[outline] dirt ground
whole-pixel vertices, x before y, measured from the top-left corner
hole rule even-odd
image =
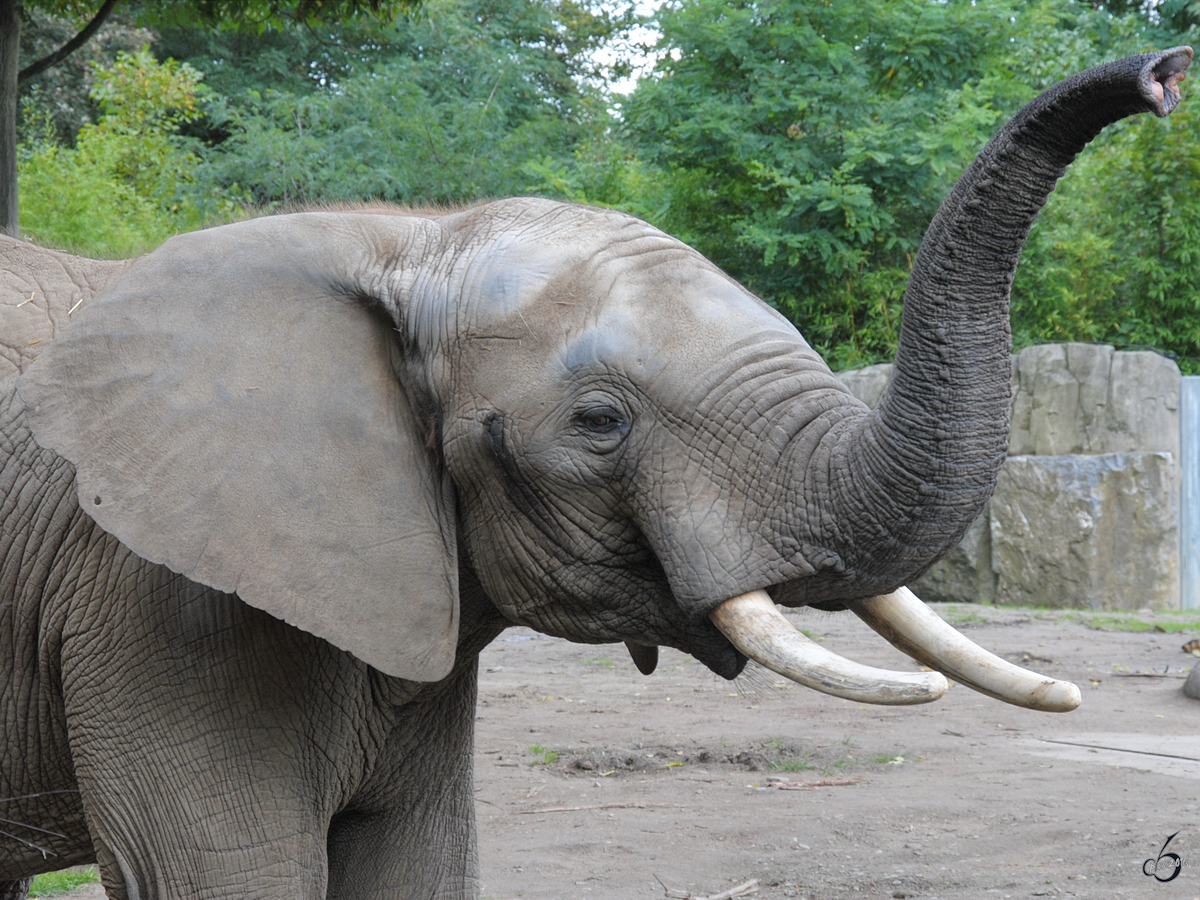
[[[1054,897],[1200,900],[1200,702],[1182,695],[1183,678],[1196,660],[1180,646],[1200,634],[1200,614],[1107,615],[958,606],[935,608],[979,644],[1015,662],[1081,685],[1085,702],[1070,715],[1019,710],[954,684],[942,700],[922,707],[872,707],[820,695],[753,667],[734,683],[721,680],[687,656],[665,649],[657,673],[641,677],[621,646],[583,646],[511,628],[482,655],[475,778],[485,899],[710,897],[757,878],[757,898],[1007,898]],[[907,670],[916,666],[850,615],[802,611],[790,618],[834,651],[868,664]],[[1172,881],[1169,856],[1148,876],[1168,837],[1175,834],[1165,852],[1177,854],[1184,866]],[[1148,631],[1109,630],[1147,623]]]
[[[753,898],[974,900],[1000,898],[1200,900],[1200,703],[1181,694],[1183,678],[1197,660],[1180,646],[1200,634],[1200,614],[1107,615],[964,606],[934,607],[978,643],[1011,660],[1081,685],[1085,702],[1073,714],[1055,715],[1016,709],[954,684],[942,701],[918,708],[869,707],[807,691],[753,666],[736,682],[725,682],[683,654],[664,649],[658,672],[643,678],[620,646],[582,646],[514,627],[482,655],[476,763],[483,896],[489,900],[635,900],[718,896],[757,878]],[[849,614],[791,613],[791,620],[836,652],[865,663],[902,669],[916,666]],[[1175,879],[1164,854],[1155,878],[1153,861],[1166,851],[1184,864]],[[72,900],[103,896],[93,884],[68,896]]]

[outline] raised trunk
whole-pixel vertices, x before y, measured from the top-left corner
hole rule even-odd
[[[814,461],[830,484],[831,507],[821,510],[821,521],[834,523],[830,543],[839,556],[831,579],[821,578],[805,592],[807,602],[883,594],[918,576],[958,541],[990,496],[1007,448],[1011,376],[1009,310],[1010,289],[1019,256],[1033,221],[1056,182],[1079,151],[1107,125],[1132,114],[1151,111],[1163,117],[1178,103],[1177,85],[1193,56],[1190,48],[1177,48],[1107,63],[1063,81],[1018,112],[978,156],[944,202],[921,244],[906,295],[894,378],[873,415],[844,430],[831,429]]]
[[[0,0],[0,233],[18,236],[18,224],[17,163],[16,159],[20,25],[19,0]]]

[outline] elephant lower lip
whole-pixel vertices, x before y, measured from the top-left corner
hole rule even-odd
[[[708,668],[715,674],[727,680],[734,680],[742,673],[748,661],[747,657],[742,653],[716,629],[709,629],[710,635],[693,640],[688,650],[693,657]]]
[[[625,644],[635,665],[643,675],[651,675],[657,667],[659,655],[657,645],[648,645],[626,640]]]

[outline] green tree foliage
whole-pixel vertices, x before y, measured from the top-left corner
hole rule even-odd
[[[0,233],[18,234],[18,199],[16,157],[19,88],[60,64],[92,40],[117,6],[120,0],[0,0]],[[169,25],[201,29],[219,28],[257,32],[293,26],[312,28],[330,23],[371,17],[382,20],[402,10],[413,10],[422,0],[131,0],[124,8],[134,7],[133,19],[139,24],[154,27]],[[27,59],[30,42],[22,42],[22,31],[44,25],[47,19],[57,22],[70,18],[77,30],[74,36],[41,58]],[[39,93],[50,93],[43,84],[38,86]],[[63,116],[55,116],[61,129]]]
[[[544,153],[567,155],[592,130],[605,128],[603,97],[589,82],[596,69],[585,53],[620,28],[622,17],[567,0],[429,0],[418,13],[389,25],[345,28],[331,34],[304,89],[272,90],[259,85],[231,98],[229,118],[222,126],[230,135],[209,155],[202,177],[217,189],[238,189],[257,205],[372,199],[414,204],[445,203],[525,191],[531,180],[524,172],[525,161]],[[284,58],[279,68],[295,71]]]
[[[153,41],[154,33],[137,25],[129,8],[117,7],[92,39],[60,63],[22,84],[20,88],[21,105],[39,110],[39,129],[47,117],[52,124],[56,138],[62,144],[73,145],[78,133],[85,124],[97,121],[101,114],[98,105],[91,97],[94,73],[114,64],[118,52],[133,52]],[[80,28],[72,17],[61,17],[31,6],[26,11],[26,23],[20,33],[20,54],[23,61],[45,58],[73,38]],[[30,137],[22,130],[31,120],[25,117],[18,122],[18,139]]]
[[[894,349],[903,287],[924,228],[953,181],[1006,116],[1052,81],[1100,59],[1139,49],[1146,21],[1060,0],[1027,3],[907,0],[846,2],[689,0],[660,14],[664,55],[654,78],[642,81],[626,106],[626,129],[639,158],[663,173],[657,223],[693,244],[791,317],[835,365],[855,365],[890,357]]]
[[[169,59],[159,64],[146,47],[132,54],[120,53],[113,67],[98,71],[91,94],[100,105],[103,115],[99,123],[84,125],[78,140],[80,150],[100,163],[139,195],[162,202],[180,186],[191,182],[197,158],[181,146],[175,135],[180,125],[199,118],[198,101],[204,92],[201,74],[189,65]]]
[[[201,214],[189,191],[198,160],[175,133],[179,125],[199,116],[197,102],[203,91],[198,71],[170,59],[160,65],[146,49],[131,54],[121,53],[111,68],[96,68],[92,96],[103,112],[98,122],[83,127],[74,148],[58,144],[49,120],[31,113],[27,127],[31,137],[19,147],[19,174],[25,232],[39,240],[89,255],[116,258],[140,254],[181,230],[198,227]]]
[[[1135,120],[1080,159],[1066,176],[1032,232],[1023,265],[1014,284],[1014,336],[1019,345],[1066,340],[1100,341],[1122,347],[1150,348],[1175,354],[1184,373],[1200,374],[1200,155],[1195,144],[1200,128],[1200,107],[1187,101],[1168,120]]]
[[[573,0],[430,0],[413,13],[411,3],[185,0],[135,7],[158,28],[155,52],[188,61],[215,90],[182,104],[159,81],[140,106],[112,102],[133,75],[98,82],[92,127],[82,127],[78,147],[58,146],[44,131],[46,93],[28,104],[40,124],[25,145],[22,184],[29,183],[36,233],[77,246],[133,247],[208,215],[231,211],[230,196],[260,207],[378,199],[415,204],[466,201],[494,195],[536,193],[627,209],[693,244],[789,316],[837,368],[888,359],[894,349],[904,285],[922,232],[956,177],[1006,117],[1052,82],[1092,64],[1134,52],[1196,41],[1199,8],[1193,0],[1105,3],[1074,0],[679,0],[655,14],[662,34],[657,68],[624,102],[606,92],[607,71],[591,55],[632,24],[632,14]],[[1048,340],[1095,340],[1174,352],[1186,371],[1200,371],[1200,290],[1194,257],[1200,219],[1200,106],[1187,96],[1172,119],[1127,122],[1093,144],[1072,169],[1036,224],[1013,290],[1017,345]],[[86,11],[96,0],[46,0]],[[410,12],[392,23],[382,13],[399,8]]]

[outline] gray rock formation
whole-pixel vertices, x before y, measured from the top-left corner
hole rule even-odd
[[[1183,686],[1183,691],[1186,696],[1195,699],[1200,700],[1200,665],[1194,665],[1191,671]]]
[[[1010,455],[1100,454],[1127,451],[1164,451],[1178,454],[1180,373],[1174,362],[1149,351],[1114,352],[1112,346],[1081,344],[1053,344],[1026,348],[1015,357]]]
[[[1179,606],[1178,517],[1174,456],[1164,452],[1010,457],[1002,469],[990,507],[991,567],[996,577],[995,602],[1098,609],[1173,608]]]
[[[1027,348],[1014,358],[1012,425],[1008,460],[1002,470],[994,499],[955,549],[911,586],[925,599],[947,602],[989,602],[1106,609],[1175,608],[1179,605],[1179,455],[1181,375],[1174,362],[1150,352],[1116,352],[1110,345],[1056,344]],[[837,374],[853,393],[873,408],[893,375],[890,364]]]

